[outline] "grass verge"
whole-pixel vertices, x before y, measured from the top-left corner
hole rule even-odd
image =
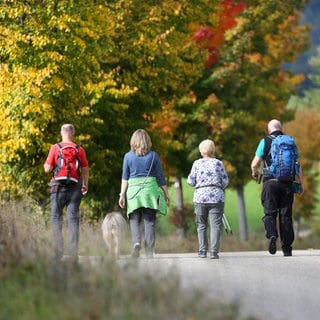
[[[128,319],[132,320],[149,319],[155,320],[170,319],[238,319],[238,306],[234,304],[225,304],[220,302],[210,301],[199,291],[182,289],[179,277],[172,269],[162,275],[161,273],[153,274],[144,269],[143,273],[131,259],[121,264],[102,256],[97,264],[55,261],[52,257],[51,238],[51,231],[40,214],[32,210],[28,210],[28,206],[14,205],[0,208],[0,299],[2,307],[0,309],[0,319],[39,320],[45,319],[49,320],[58,319],[63,320]],[[100,228],[84,224],[82,228],[82,242],[87,244],[84,250],[89,254],[96,253],[100,250],[105,253],[103,245],[98,249],[94,247],[100,243],[97,234],[101,237]]]

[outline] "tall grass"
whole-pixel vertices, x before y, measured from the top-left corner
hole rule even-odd
[[[81,263],[56,261],[52,258],[51,231],[41,213],[31,209],[33,206],[13,204],[0,209],[0,319],[34,320],[41,319],[77,320],[114,319],[124,320],[147,319],[159,320],[166,319],[236,319],[238,315],[238,306],[233,304],[224,304],[208,300],[200,291],[182,289],[178,275],[172,269],[165,273],[139,270],[137,263],[129,258],[114,262],[103,255],[94,263],[83,259]],[[101,244],[96,233],[100,230],[95,227],[90,231],[91,225],[84,224],[82,228],[82,244],[86,243],[85,253],[99,252],[94,246]],[[98,250],[106,251],[103,246]]]
[[[84,256],[94,255],[98,257],[93,263],[84,259],[79,263],[55,261],[52,256],[52,240],[51,229],[46,219],[38,209],[29,202],[15,203],[13,202],[0,207],[0,320],[12,319],[23,320],[57,319],[61,320],[130,319],[154,319],[182,319],[239,319],[238,305],[234,304],[226,304],[216,301],[208,301],[201,291],[187,290],[181,286],[179,275],[173,270],[154,272],[139,269],[134,261],[125,258],[116,262],[106,257],[106,249],[102,239],[100,225],[95,226],[82,222],[80,237],[80,254]],[[173,253],[197,251],[196,233],[182,239],[173,232],[168,234],[157,230],[156,253],[167,252]],[[253,235],[249,242],[240,242],[236,235],[222,234],[221,251],[242,250],[266,250],[263,234],[259,231],[258,235]],[[310,244],[304,239],[295,243],[295,247],[309,248]],[[130,241],[129,234],[124,247],[125,252],[130,253]],[[319,243],[319,239],[312,235],[310,241]],[[232,225],[232,216],[227,212]],[[227,195],[229,201],[231,196]]]

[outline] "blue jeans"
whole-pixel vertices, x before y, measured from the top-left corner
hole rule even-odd
[[[220,247],[220,240],[222,227],[223,223],[222,219],[224,208],[224,203],[194,203],[195,215],[196,215],[195,219],[197,230],[199,247],[199,251],[203,251],[207,252],[208,248],[208,234],[207,236],[208,221],[209,219],[210,227],[210,251],[214,253],[219,253]]]
[[[79,209],[82,197],[81,188],[81,184],[78,184],[69,188],[61,190],[58,189],[56,193],[51,193],[51,221],[53,233],[53,237],[56,257],[61,258],[64,252],[64,244],[62,232],[63,220],[63,210],[66,206],[67,213],[68,233],[68,251],[69,255],[76,256],[78,255],[79,231],[79,224],[80,220]]]

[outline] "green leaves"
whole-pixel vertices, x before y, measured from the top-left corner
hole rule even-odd
[[[136,90],[124,85],[119,85],[115,79],[115,73],[110,69],[105,71],[101,67],[101,63],[106,60],[114,46],[111,39],[115,23],[107,7],[81,1],[76,3],[49,1],[47,6],[43,6],[41,2],[35,1],[30,5],[25,2],[17,2],[14,6],[2,4],[1,9],[2,15],[0,33],[3,39],[0,55],[0,71],[3,81],[0,90],[0,119],[4,125],[0,131],[1,164],[7,169],[1,170],[1,178],[9,182],[1,186],[2,193],[7,190],[32,194],[41,192],[37,186],[48,179],[43,172],[43,164],[50,145],[59,139],[59,129],[62,123],[73,122],[79,132],[84,132],[78,139],[81,144],[87,145],[92,139],[87,129],[88,123],[102,122],[97,116],[88,121],[95,104],[106,94],[114,101],[132,94]]]
[[[118,1],[114,2],[96,1],[47,1],[45,5],[40,1],[1,2],[0,7],[0,37],[2,41],[0,52],[0,76],[2,80],[0,91],[0,119],[3,124],[0,133],[1,163],[0,179],[7,182],[0,186],[0,193],[7,191],[16,194],[28,194],[38,198],[46,195],[43,187],[50,178],[43,173],[43,164],[50,145],[60,139],[59,132],[61,124],[71,122],[76,126],[76,140],[86,148],[90,164],[90,179],[91,197],[101,200],[105,196],[108,207],[113,206],[112,195],[118,193],[118,186],[120,182],[121,164],[119,160],[129,148],[129,136],[138,127],[146,127],[153,119],[153,113],[159,110],[161,105],[168,103],[178,95],[182,95],[201,74],[205,53],[199,54],[198,48],[190,39],[190,24],[194,19],[205,21],[209,1],[183,1],[178,3],[172,0],[156,3],[152,1]]]
[[[127,1],[45,1],[14,1],[2,1],[0,5],[0,77],[1,81],[0,90],[0,180],[6,182],[0,186],[0,191],[16,195],[28,194],[39,199],[46,196],[46,184],[49,179],[43,172],[43,164],[50,145],[60,139],[59,130],[62,123],[71,122],[76,126],[76,140],[86,148],[90,164],[90,190],[87,197],[104,202],[107,207],[113,208],[120,184],[122,157],[129,148],[129,139],[133,131],[140,127],[150,129],[155,148],[161,151],[161,157],[166,160],[165,167],[169,174],[187,174],[198,143],[204,138],[213,138],[218,146],[218,156],[223,156],[234,175],[235,183],[245,183],[250,175],[248,165],[258,136],[264,134],[265,122],[272,116],[283,117],[285,101],[300,79],[280,71],[281,61],[293,59],[305,46],[304,28],[296,26],[297,17],[292,12],[301,5],[296,1],[251,1],[241,15],[238,2],[205,0]],[[210,38],[210,47],[200,47],[191,39],[200,26],[208,26],[217,35]],[[219,59],[206,70],[205,63],[212,52],[212,45],[218,47]],[[287,45],[288,39],[295,39],[292,44]]]

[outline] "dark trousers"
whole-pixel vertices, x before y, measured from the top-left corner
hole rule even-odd
[[[78,255],[79,229],[79,219],[80,221],[79,209],[82,197],[81,188],[81,183],[70,188],[58,188],[57,192],[51,193],[51,221],[53,233],[53,237],[55,250],[55,253],[58,258],[62,258],[64,251],[64,244],[62,232],[63,222],[63,210],[66,206],[67,215],[68,231],[68,251],[69,255],[76,256]]]
[[[293,186],[292,182],[281,182],[275,179],[272,179],[264,182],[261,196],[261,200],[264,210],[264,215],[263,220],[267,238],[274,236],[278,237],[279,236],[277,228],[277,218],[279,215],[279,230],[282,249],[285,252],[290,252],[292,249],[292,244],[294,240],[294,234],[292,216],[292,208],[294,197]]]

